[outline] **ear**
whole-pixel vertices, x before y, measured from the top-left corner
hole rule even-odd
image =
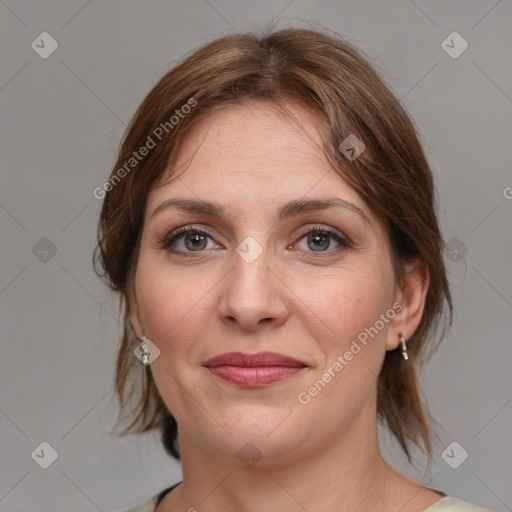
[[[405,265],[405,276],[404,281],[401,286],[397,286],[395,300],[403,306],[396,314],[391,323],[386,344],[386,350],[393,350],[398,347],[400,335],[406,340],[410,339],[416,330],[421,321],[425,305],[426,297],[430,282],[430,278],[427,265],[423,261],[415,260],[415,261]]]

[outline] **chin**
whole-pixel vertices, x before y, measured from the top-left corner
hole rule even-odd
[[[222,439],[218,439],[218,450],[234,457],[243,465],[251,467],[257,464],[261,468],[265,466],[273,466],[297,455],[297,450],[301,445],[300,438],[295,437],[286,429],[278,433],[275,432],[269,435],[265,435],[260,433],[256,434],[249,430],[241,428],[233,437],[226,435]],[[209,440],[214,443],[216,441],[211,439]]]
[[[254,451],[259,451],[264,457],[272,457],[285,455],[302,444],[299,434],[301,430],[299,425],[295,424],[297,420],[297,415],[293,410],[282,407],[272,407],[261,405],[242,405],[232,407],[223,414],[224,419],[223,424],[226,429],[225,441],[230,452],[239,455],[245,451],[250,452],[254,445]]]

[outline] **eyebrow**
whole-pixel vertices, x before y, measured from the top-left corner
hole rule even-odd
[[[371,223],[364,211],[352,203],[337,197],[331,197],[322,199],[310,198],[303,198],[295,200],[285,204],[278,209],[277,214],[278,220],[292,217],[307,212],[323,210],[334,207],[347,209],[356,213],[371,227]],[[150,216],[153,217],[161,211],[175,207],[190,213],[204,214],[217,217],[224,216],[226,211],[224,207],[212,202],[192,199],[180,198],[170,198],[159,205]]]

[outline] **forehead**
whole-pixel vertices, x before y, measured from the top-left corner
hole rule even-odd
[[[335,195],[363,207],[363,200],[332,167],[324,152],[324,146],[328,138],[329,129],[325,122],[316,114],[291,104],[284,105],[287,114],[269,103],[252,101],[243,105],[227,106],[211,112],[195,125],[182,141],[172,167],[168,169],[148,198],[148,207],[152,208],[170,196],[183,196],[204,199],[219,198],[228,206],[245,202],[253,204],[258,199],[262,204],[271,205],[305,196],[317,198]]]
[[[322,149],[327,130],[318,116],[313,113],[289,104],[279,107],[267,102],[250,101],[242,105],[224,107],[211,112],[200,121],[184,139],[179,150],[178,158],[173,167],[177,169],[184,166],[193,158],[195,163],[190,171],[195,171],[199,164],[205,165],[209,168],[216,168],[218,159],[222,159],[222,167],[231,170],[254,172],[272,171],[277,165],[284,170],[290,166],[285,163],[305,159],[310,163],[315,162],[314,168],[329,166]]]

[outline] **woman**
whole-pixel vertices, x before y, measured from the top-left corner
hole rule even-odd
[[[431,456],[430,432],[415,373],[436,340],[437,326],[451,318],[451,301],[442,257],[442,241],[436,215],[432,175],[414,130],[404,110],[368,64],[353,48],[336,38],[315,31],[287,29],[260,39],[252,35],[228,36],[206,45],[164,76],[141,104],[126,134],[112,176],[99,192],[105,197],[99,227],[98,260],[111,287],[120,294],[125,311],[124,333],[117,361],[116,388],[123,412],[134,394],[133,372],[143,372],[139,398],[126,431],[145,432],[159,427],[167,453],[182,461],[183,480],[131,511],[307,510],[476,511],[481,509],[410,480],[386,463],[379,452],[377,421],[385,422],[408,456],[413,442]]]

